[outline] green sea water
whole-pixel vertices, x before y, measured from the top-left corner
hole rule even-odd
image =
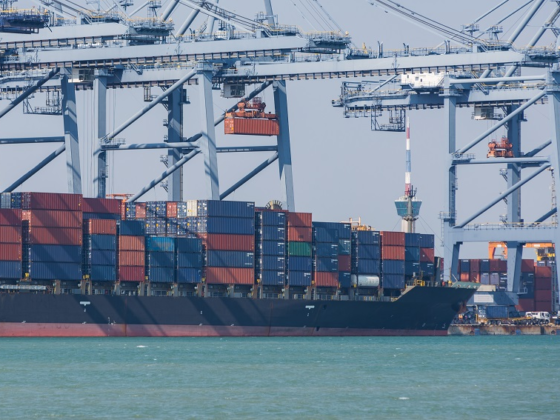
[[[399,338],[211,338],[0,339],[0,419],[264,419],[560,419],[560,337],[550,336]]]

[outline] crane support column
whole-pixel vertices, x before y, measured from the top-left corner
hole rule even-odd
[[[101,139],[107,134],[107,81],[108,73],[104,69],[95,70],[95,77],[93,82],[94,108],[96,112],[94,126],[94,137],[95,145],[94,150],[99,148]],[[107,164],[107,152],[101,149],[98,154],[94,154],[92,161],[93,167],[93,186],[94,188],[93,193],[94,197],[101,198],[105,198],[106,194]]]
[[[198,141],[199,146],[204,158],[205,173],[207,186],[207,199],[216,200],[220,200],[219,189],[218,164],[217,159],[213,104],[212,91],[212,72],[211,67],[205,68],[199,74],[200,103],[203,126],[201,132],[201,137]]]
[[[183,121],[183,88],[179,87],[170,94],[167,101],[168,109],[168,136],[167,141],[171,143],[178,143],[182,141]],[[183,191],[182,192],[183,165],[180,169],[171,174],[168,178],[168,201],[182,201]],[[167,156],[168,166],[174,166],[181,158],[181,154],[179,150],[175,149],[168,149]]]
[[[295,211],[295,206],[293,182],[291,152],[289,128],[286,81],[274,81],[273,86],[275,107],[275,111],[278,116],[279,122],[280,133],[277,137],[278,152],[279,170],[281,185],[281,201],[285,203],[287,211]]]
[[[550,106],[550,114],[552,125],[552,154],[551,159],[554,169],[554,181],[556,185],[560,185],[560,170],[558,170],[560,162],[560,68],[556,63],[549,74],[549,80],[547,81],[548,91],[548,99]],[[553,269],[557,277],[552,279],[556,281],[555,288],[556,292],[553,298],[554,311],[560,309],[559,301],[560,281],[556,265]],[[554,243],[557,248],[560,244],[560,228],[555,225]],[[555,260],[555,266],[558,260],[556,255]]]
[[[443,218],[444,228],[444,281],[457,281],[458,271],[458,263],[460,244],[456,239],[453,231],[456,221],[456,172],[457,168],[451,161],[452,154],[457,150],[456,145],[456,116],[457,98],[455,90],[449,82],[449,77],[446,75],[444,83],[444,110],[445,114],[444,119],[445,135],[447,139],[448,148],[447,155],[449,158],[450,162],[446,169],[445,178],[447,181],[447,186],[445,199],[446,211]]]
[[[62,105],[65,140],[66,160],[68,180],[68,193],[82,194],[81,178],[78,131],[77,120],[76,104],[75,85],[68,80],[71,73],[71,69],[65,69],[61,81]]]
[[[521,264],[523,248],[523,244],[518,242],[507,242],[508,253],[507,282],[507,291],[518,292],[520,289]],[[517,115],[509,122],[507,132],[509,141],[512,145],[513,157],[521,157],[521,123],[523,120],[523,113]],[[519,188],[512,192],[508,199],[507,206],[507,223],[519,226],[522,221],[521,216],[521,189]],[[513,163],[507,165],[507,183],[508,189],[510,188],[521,180],[521,165]],[[516,110],[519,106],[510,106],[506,109],[508,114]]]

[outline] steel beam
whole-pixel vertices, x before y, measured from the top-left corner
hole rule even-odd
[[[239,181],[229,188],[224,193],[220,194],[220,201],[226,198],[235,191],[255,176],[261,172],[271,164],[277,160],[279,156],[278,152],[275,152],[270,158],[266,160]]]
[[[530,46],[534,46],[540,39],[546,30],[553,26],[555,22],[558,18],[560,14],[560,7],[556,7],[556,8],[551,14],[547,20],[544,25],[542,25],[534,36],[529,43]]]
[[[99,147],[101,140],[107,133],[107,73],[102,70],[96,70],[93,85],[94,107],[95,111],[94,124],[94,150]],[[107,153],[102,150],[92,156],[93,174],[93,196],[99,198],[105,198],[106,194],[107,167]]]
[[[482,78],[462,79],[451,79],[450,84],[458,85],[467,84],[477,84],[484,83],[486,84],[502,82],[532,81],[545,81],[547,76],[545,74],[541,75],[533,75],[510,77]]]
[[[65,151],[66,146],[67,145],[63,144],[56,150],[43,159],[43,160],[32,169],[25,174],[12,184],[5,189],[4,188],[4,192],[12,192],[30,178],[48,164]]]
[[[134,202],[137,200],[162,181],[166,179],[170,175],[181,167],[201,151],[195,150],[185,155],[174,165],[170,167],[160,175],[160,176],[153,180],[135,195],[127,200],[129,202]]]
[[[522,158],[496,158],[478,159],[468,160],[454,159],[453,162],[454,165],[477,165],[500,164],[538,164],[549,163],[550,159],[547,157],[524,157]]]
[[[508,40],[508,43],[513,44],[524,29],[540,8],[544,2],[544,0],[534,0],[533,6],[531,8],[521,21]]]
[[[199,10],[197,9],[193,9],[192,11],[175,34],[176,37],[180,37],[183,36],[197,16],[198,16],[199,12]]]
[[[183,106],[182,102],[183,90],[182,86],[174,90],[169,96],[167,102],[168,117],[167,120],[167,131],[168,135],[167,140],[170,143],[178,143],[182,141],[183,123]],[[183,166],[172,174],[168,179],[168,201],[182,201],[183,195]],[[181,159],[181,151],[178,149],[169,149],[167,152],[168,165],[172,166]]]
[[[542,144],[531,151],[524,154],[525,157],[532,157],[536,155],[546,148],[551,145],[552,141],[553,140],[548,140],[548,141]]]
[[[280,129],[277,139],[279,162],[279,173],[281,185],[281,201],[285,203],[288,211],[295,211],[295,204],[293,183],[292,164],[290,139],[288,113],[288,108],[286,86],[286,81],[278,81],[273,84],[275,111],[278,116]]]
[[[499,123],[493,126],[487,130],[473,141],[456,152],[457,153],[461,154],[465,153],[481,141],[501,127],[510,121],[540,99],[547,94],[545,91],[540,92],[524,104],[520,106],[506,117],[499,121]]]
[[[274,27],[275,23],[273,10],[271,0],[264,0],[265,10],[266,15],[268,23],[270,27]]]
[[[526,178],[520,181],[512,186],[502,193],[488,204],[478,211],[469,217],[464,221],[456,226],[458,228],[462,228],[476,218],[502,200],[516,190],[551,166],[550,163],[543,166]]]
[[[549,211],[542,216],[540,217],[531,224],[530,227],[532,227],[539,224],[543,222],[552,216],[557,213],[557,207],[555,207]]]
[[[62,136],[58,136],[54,137],[41,137],[19,138],[6,138],[0,139],[0,144],[24,144],[47,143],[57,143],[64,142],[65,138]]]
[[[216,141],[213,104],[212,89],[212,71],[203,71],[199,77],[199,85],[202,122],[203,127],[201,133],[201,137],[197,143],[204,157],[205,182],[207,191],[206,195],[207,199],[215,200],[219,200],[219,183],[218,166],[216,148]]]
[[[164,11],[161,16],[161,20],[166,22],[175,9],[179,2],[179,0],[171,0],[167,7]]]
[[[82,194],[80,159],[76,104],[75,85],[69,81],[67,72],[61,79],[62,106],[65,143],[68,190],[69,193]]]
[[[0,112],[0,119],[12,110],[19,104],[47,82],[59,73],[60,69],[57,67],[51,70],[46,76],[38,81],[33,85],[29,87],[19,96],[15,99],[5,108]]]

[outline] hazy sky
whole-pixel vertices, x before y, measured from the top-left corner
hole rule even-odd
[[[340,94],[341,80],[288,81],[289,111],[296,207],[298,211],[313,212],[315,220],[338,221],[361,217],[362,221],[380,230],[400,230],[400,220],[396,214],[394,202],[404,191],[405,134],[371,132],[369,119],[344,119],[340,108],[333,108],[330,101]],[[440,212],[445,210],[444,200],[447,145],[443,133],[443,110],[410,111],[412,138],[412,181],[423,204],[417,231],[441,235]],[[442,38],[388,14],[362,0],[322,0],[321,4],[344,30],[349,32],[357,46],[376,46],[378,41],[384,42],[385,51],[402,48],[403,42],[414,47],[433,47],[441,42]],[[110,160],[109,192],[135,193],[165,169],[159,158],[161,151],[116,152]],[[467,217],[507,187],[496,165],[478,165],[469,170],[461,166],[459,172],[458,209],[459,219]],[[455,28],[472,21],[500,1],[472,0],[468,2],[443,0],[422,1],[400,0],[402,4]],[[0,187],[6,187],[58,146],[52,145],[2,146],[0,157]],[[22,115],[21,106],[0,121],[2,137],[30,137],[34,135],[61,135],[63,119],[56,117]],[[85,195],[92,194],[91,152],[93,148],[93,97],[91,92],[77,92],[82,160],[82,174]],[[277,165],[273,164],[257,177],[227,199],[255,201],[258,206],[280,197]],[[550,173],[546,171],[522,189],[523,217],[532,221],[550,209]],[[267,153],[219,155],[220,186],[223,191],[268,157]],[[168,117],[164,108],[159,106],[120,135],[129,143],[161,142],[166,131],[161,122]],[[142,89],[124,89],[108,93],[109,128],[116,127],[144,105]],[[526,112],[527,121],[522,126],[523,150],[528,151],[550,138],[550,111],[548,106],[538,105]],[[18,190],[23,191],[66,191],[65,158],[61,156]],[[322,30],[304,8],[308,0],[272,1],[280,23],[299,25],[306,30]],[[185,165],[185,199],[202,198],[205,193],[201,155]],[[458,144],[463,146],[494,123],[472,121],[471,108],[458,110]],[[185,137],[198,132],[201,126],[197,87],[189,87],[190,105],[185,106]],[[264,9],[262,0],[243,1],[221,0],[219,5],[249,17]],[[273,139],[223,135],[223,125],[216,128],[218,145],[273,144]],[[523,46],[555,5],[548,1],[518,42]],[[486,245],[464,245],[461,258],[486,258]],[[511,0],[504,10],[483,21],[481,27],[489,26],[526,1]],[[506,213],[506,204],[499,204],[476,221],[498,223],[500,214]],[[214,96],[216,116],[234,103],[230,100],[224,100],[216,90]],[[160,186],[143,196],[143,200],[166,200],[166,193]],[[504,39],[508,36],[520,16],[516,15],[504,23]],[[190,10],[182,5],[173,18],[178,27]],[[487,154],[487,145],[485,141],[472,150],[480,158]],[[270,88],[261,96],[269,105],[268,110],[273,111],[273,96]],[[34,106],[44,106],[44,97],[39,94],[32,100]],[[553,35],[549,34],[539,44],[554,43]],[[500,128],[491,138],[501,137],[506,132]],[[197,27],[203,22],[200,17],[192,26]],[[20,1],[16,6],[25,8],[26,2]]]

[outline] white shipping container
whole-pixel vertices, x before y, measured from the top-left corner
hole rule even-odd
[[[198,215],[198,200],[188,200],[187,203],[187,216],[190,217],[197,217]]]

